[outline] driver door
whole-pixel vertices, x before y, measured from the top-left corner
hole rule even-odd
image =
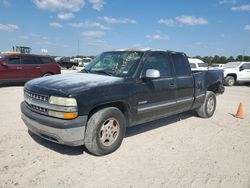
[[[250,63],[243,63],[240,67],[238,78],[239,81],[250,81]]]
[[[142,71],[140,80],[137,83],[135,88],[137,89],[137,95],[136,99],[137,103],[137,114],[136,123],[142,123],[163,117],[171,114],[175,112],[176,100],[175,102],[176,86],[176,80],[173,74],[173,68],[172,64],[166,52],[151,52],[147,57],[144,63],[144,66]],[[160,71],[160,77],[155,79],[145,78],[146,72],[149,69],[154,69]]]

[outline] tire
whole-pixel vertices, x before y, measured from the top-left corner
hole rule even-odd
[[[42,76],[44,77],[53,75],[54,74],[48,73],[46,73]]]
[[[232,76],[227,76],[225,79],[225,85],[228,86],[233,86],[235,83],[235,78]]]
[[[205,100],[201,107],[198,109],[196,111],[199,117],[205,118],[209,118],[212,117],[216,108],[216,96],[213,92],[209,91],[207,91]]]
[[[121,144],[125,134],[126,127],[126,123],[125,118],[122,112],[118,109],[114,107],[109,107],[102,109],[93,114],[88,121],[84,140],[85,146],[89,152],[95,155],[100,156],[112,153],[113,152],[120,147]]]

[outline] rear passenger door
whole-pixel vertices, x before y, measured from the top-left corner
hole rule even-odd
[[[176,78],[176,84],[177,88],[176,93],[176,98],[177,108],[178,108],[180,112],[185,111],[190,109],[193,103],[194,97],[194,79],[190,69],[190,66],[187,58],[185,54],[181,53],[170,52],[170,54],[173,64],[175,72]]]
[[[176,81],[173,75],[173,69],[172,64],[166,52],[151,52],[146,58],[141,74],[140,78],[136,86],[137,92],[137,117],[136,122],[141,123],[159,118],[165,116],[175,113],[175,99],[176,85]],[[157,69],[160,73],[160,78],[152,79],[144,79],[148,69]]]

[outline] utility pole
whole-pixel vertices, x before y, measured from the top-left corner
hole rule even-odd
[[[245,50],[243,50],[242,61],[243,62],[244,62]]]
[[[77,40],[77,56],[79,56],[79,37]]]

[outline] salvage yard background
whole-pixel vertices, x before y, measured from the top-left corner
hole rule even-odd
[[[242,85],[241,86],[227,87],[225,93],[217,98],[217,108],[213,117],[209,119],[204,119],[196,117],[194,112],[185,113],[134,127],[127,130],[126,136],[120,148],[112,154],[102,157],[96,157],[86,153],[85,147],[68,147],[49,142],[29,134],[21,118],[19,103],[23,100],[22,86],[4,87],[0,88],[0,157],[0,187],[100,187],[104,186],[109,187],[226,187],[250,187],[250,95],[250,85]],[[245,119],[237,119],[233,117],[240,102],[244,103]]]

